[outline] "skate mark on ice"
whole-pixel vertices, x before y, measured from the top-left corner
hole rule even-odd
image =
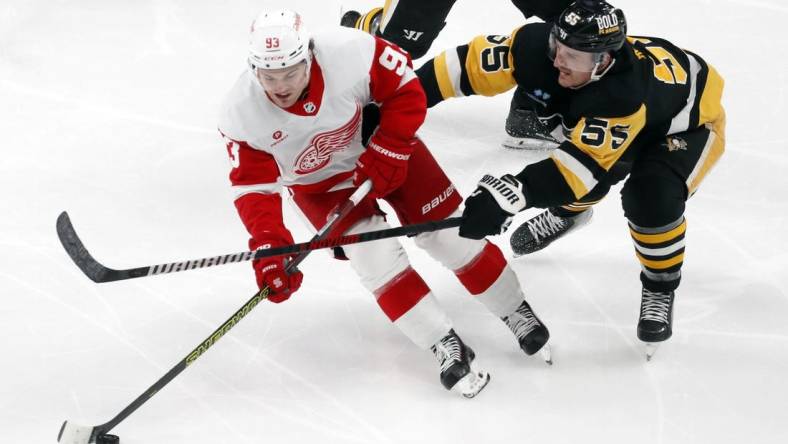
[[[591,294],[587,291],[584,285],[564,266],[560,260],[554,260],[550,254],[550,260],[554,263],[554,267],[559,269],[566,277],[566,281],[570,283],[576,288],[577,292],[584,296],[584,300],[591,304],[594,308],[605,320],[608,328],[612,328],[628,347],[631,350],[638,356],[638,359],[643,359],[643,352],[641,348],[641,342],[634,339],[634,334],[632,337],[624,332],[624,328],[616,324],[613,319],[602,306],[598,304]],[[660,383],[653,373],[654,371],[648,363],[644,362],[643,368],[653,392],[656,414],[654,420],[658,428],[658,432],[656,438],[656,443],[664,443],[664,432],[666,419],[663,399],[663,391]]]
[[[736,280],[742,281],[742,285],[759,282],[758,278],[763,282],[767,283],[784,298],[788,299],[788,295],[783,289],[784,285],[779,279],[779,274],[784,273],[785,267],[785,260],[779,255],[776,260],[771,258],[765,260],[759,259],[747,252],[734,238],[715,226],[705,223],[701,219],[694,224],[699,225],[699,229],[710,233],[722,241],[735,251],[734,255],[742,259],[740,263],[749,264],[746,269],[738,270],[736,275],[742,277]]]
[[[247,364],[257,361],[262,362],[261,367],[266,368],[273,368],[295,381],[335,407],[334,411],[339,411],[353,420],[354,424],[349,424],[345,421],[338,419],[331,421],[341,425],[353,432],[350,436],[347,431],[338,431],[316,423],[301,415],[285,413],[282,406],[271,407],[266,403],[259,400],[232,386],[224,377],[214,374],[210,370],[206,371],[223,385],[227,387],[244,399],[269,410],[272,415],[282,417],[309,427],[318,431],[364,443],[372,441],[379,442],[392,442],[385,434],[358,414],[350,407],[317,385],[281,363],[270,357],[265,353],[265,348],[274,347],[276,344],[267,343],[254,345],[230,331],[223,339],[228,342],[232,342],[246,350],[245,355],[250,356]],[[146,288],[152,295],[178,312],[199,323],[214,329],[216,322],[206,320],[187,309],[169,301],[151,290]],[[301,337],[305,335],[305,331],[298,331],[287,338]],[[358,435],[358,426],[366,430],[366,435]],[[304,405],[308,401],[303,401],[297,405]],[[287,340],[281,340],[276,343],[283,343]],[[288,385],[284,387],[285,391],[289,389]],[[208,401],[200,401],[201,405]],[[144,289],[144,285],[137,284]]]

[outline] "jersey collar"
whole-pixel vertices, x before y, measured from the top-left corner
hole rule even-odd
[[[306,90],[306,95],[284,110],[290,113],[301,116],[314,116],[319,112],[322,101],[325,84],[321,68],[316,59],[313,58],[310,70],[310,77],[309,84]]]

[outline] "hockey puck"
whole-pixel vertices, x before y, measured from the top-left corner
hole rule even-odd
[[[96,440],[96,444],[119,444],[119,438],[117,435],[107,434],[102,434],[98,435]]]

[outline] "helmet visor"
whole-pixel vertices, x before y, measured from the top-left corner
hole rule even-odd
[[[559,41],[554,30],[550,33],[549,40],[548,57],[553,61],[563,68],[579,72],[593,72],[604,57],[604,52],[585,52],[574,49]]]

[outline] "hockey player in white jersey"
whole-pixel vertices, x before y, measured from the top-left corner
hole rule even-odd
[[[426,115],[426,98],[406,53],[391,43],[356,30],[338,27],[310,35],[296,12],[281,10],[262,12],[252,25],[248,58],[249,69],[241,75],[225,101],[219,123],[232,166],[229,179],[236,193],[235,206],[251,237],[249,248],[274,247],[294,242],[283,222],[280,192],[283,187],[313,229],[321,229],[333,209],[349,197],[359,184],[370,179],[373,191],[348,214],[331,233],[337,234],[382,229],[389,226],[375,199],[387,200],[403,224],[420,223],[458,215],[462,198],[416,134]],[[404,250],[396,238],[344,247],[344,253],[365,287],[373,294],[384,313],[417,347],[431,349],[440,363],[442,385],[473,398],[490,380],[487,372],[473,368],[474,352],[461,340],[427,284],[411,266]],[[414,241],[455,274],[470,294],[506,323],[527,355],[547,351],[548,330],[528,306],[516,277],[497,246],[485,240],[464,239],[453,229],[417,235]],[[271,287],[270,301],[284,302],[300,287],[302,276],[300,270],[287,275],[283,258],[263,258],[253,264],[258,285]],[[362,143],[362,113],[371,102],[379,105],[379,123],[368,141]]]

